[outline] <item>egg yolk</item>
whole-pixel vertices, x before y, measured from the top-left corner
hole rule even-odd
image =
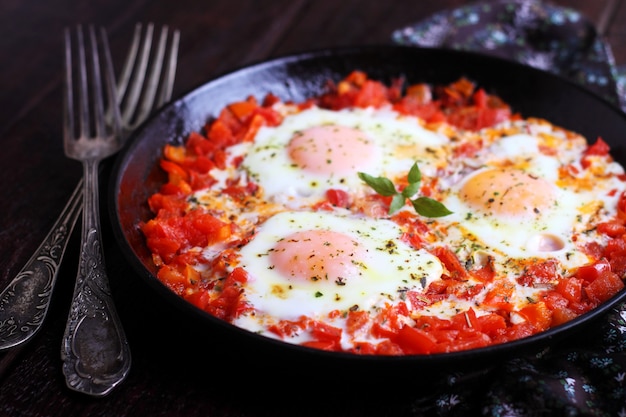
[[[376,148],[373,142],[366,137],[365,133],[357,129],[336,125],[324,125],[310,128],[297,132],[291,139],[287,147],[288,154],[292,160],[301,169],[318,174],[326,175],[335,174],[348,174],[354,172],[367,165],[376,155]]]
[[[468,179],[463,185],[460,191],[460,197],[471,207],[479,211],[502,217],[512,216],[517,217],[527,217],[536,216],[556,203],[554,186],[544,179],[534,177],[522,171],[514,169],[501,168],[482,171]]]
[[[351,277],[359,275],[360,263],[365,257],[365,252],[354,239],[344,234],[332,231],[322,230],[308,230],[294,233],[278,242],[270,253],[270,261],[276,270],[284,277],[291,277],[308,281],[331,280],[342,286]]]

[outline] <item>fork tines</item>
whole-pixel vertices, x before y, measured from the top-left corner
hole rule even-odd
[[[66,28],[64,33],[65,41],[64,129],[66,137],[65,143],[68,144],[68,139],[75,138],[80,138],[102,137],[113,134],[118,134],[120,126],[120,116],[118,107],[115,101],[115,78],[105,30],[101,28],[99,32],[99,42],[94,26],[88,26],[88,42],[85,41],[85,35],[82,26],[78,24],[74,37],[76,42],[72,42],[72,34],[70,29]],[[105,106],[113,109],[112,116],[117,123],[105,123],[104,110]],[[78,82],[73,83],[73,74],[76,70]],[[104,73],[105,85],[101,85],[102,73]],[[74,113],[79,115],[78,125],[75,119]],[[78,104],[73,100],[78,96]],[[78,91],[74,92],[75,83]],[[71,57],[77,56],[75,62]],[[88,104],[93,102],[93,107]]]
[[[125,130],[132,130],[145,119],[151,111],[162,106],[171,97],[173,82],[175,74],[180,32],[176,29],[170,34],[169,26],[162,26],[156,48],[152,47],[154,31],[154,25],[151,23],[147,25],[144,32],[142,26],[139,22],[135,27],[132,45],[126,58],[117,89],[117,100],[123,110],[122,115],[122,123]],[[145,70],[151,65],[149,73]],[[167,59],[163,59],[167,53]],[[141,104],[137,105],[141,98]]]

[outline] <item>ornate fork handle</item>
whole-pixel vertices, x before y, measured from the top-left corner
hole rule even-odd
[[[64,362],[63,369],[68,386],[74,390],[96,396],[105,395],[124,379],[129,371],[131,362],[130,350],[111,295],[104,260],[99,221],[97,161],[88,160],[84,164],[84,175],[85,181],[83,193],[84,199],[82,240],[79,267],[71,306],[63,340],[62,358]]]
[[[41,327],[47,312],[60,266],[69,240],[82,208],[82,192],[83,184],[81,180],[55,223],[36,251],[0,295],[0,350],[7,349],[18,345],[30,339]]]

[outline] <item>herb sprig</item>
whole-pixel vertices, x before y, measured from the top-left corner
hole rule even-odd
[[[419,190],[421,182],[421,171],[415,162],[408,173],[408,184],[400,193],[396,188],[392,181],[385,177],[375,177],[362,172],[358,172],[358,177],[382,196],[393,197],[389,209],[389,214],[393,214],[404,206],[407,199],[411,202],[416,212],[423,216],[432,218],[437,217],[442,217],[453,213],[440,202],[428,197],[422,196],[412,199],[412,198]]]

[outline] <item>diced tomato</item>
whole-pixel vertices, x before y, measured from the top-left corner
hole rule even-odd
[[[547,329],[550,327],[552,320],[552,311],[548,308],[544,302],[537,302],[529,304],[521,309],[519,313],[530,323],[534,326],[537,331],[542,331]]]
[[[607,222],[599,223],[597,226],[597,231],[610,237],[617,237],[626,234],[626,225],[621,221],[614,220]]]
[[[221,192],[230,196],[235,200],[239,201],[243,201],[250,196],[256,191],[256,187],[240,186],[242,185],[233,184],[225,187]]]
[[[192,190],[199,190],[210,187],[218,181],[211,175],[208,172],[203,174],[198,172],[190,171],[189,184]]]
[[[409,96],[410,97],[405,97],[393,105],[394,110],[400,113],[417,117],[429,123],[445,122],[445,116],[436,102],[430,102],[424,103],[421,99],[417,99]]]
[[[436,339],[428,333],[422,330],[409,326],[404,325],[399,331],[392,341],[402,348],[403,351],[408,354],[427,354],[432,352],[436,345]]]
[[[226,239],[231,233],[229,224],[224,223],[211,215],[200,210],[193,210],[181,217],[173,216],[158,217],[141,225],[141,229],[146,237],[147,246],[155,253],[159,254],[167,263],[181,250],[193,246],[203,247],[210,243],[220,242]]]
[[[580,303],[582,298],[582,294],[583,282],[584,278],[578,277],[569,277],[567,278],[560,279],[556,287],[556,291],[560,294],[567,300],[574,303]]]
[[[507,328],[500,336],[496,337],[494,341],[497,343],[502,343],[523,338],[528,337],[536,333],[536,329],[533,324],[526,321],[522,321],[524,322],[514,324]]]
[[[156,193],[151,196],[148,200],[149,207],[153,212],[158,214],[162,210],[169,213],[179,216],[183,214],[187,204],[186,200],[177,194],[168,194]]]
[[[567,298],[558,292],[554,291],[550,291],[543,296],[543,300],[548,308],[552,311],[552,316],[551,327],[553,327],[567,322],[576,317],[578,313],[569,307],[571,303]]]
[[[268,330],[282,338],[287,337],[291,337],[296,335],[305,329],[306,326],[303,319],[295,321],[282,320],[277,323],[268,326]]]
[[[488,96],[484,89],[480,88],[475,91],[475,92],[473,96],[473,101],[475,105],[479,108],[486,108],[488,103]]]
[[[368,355],[373,355],[377,353],[377,346],[371,343],[367,342],[360,341],[356,341],[353,348],[349,350],[349,352],[357,354]]]
[[[610,257],[614,256],[616,253],[619,257],[626,252],[626,236],[620,237],[609,240],[606,245],[605,250],[605,256]]]
[[[388,306],[382,309],[378,315],[374,318],[371,331],[373,336],[385,338],[392,338],[404,324],[399,318],[399,317],[408,315],[406,304],[400,303],[394,306]]]
[[[266,125],[266,121],[264,117],[258,113],[254,114],[248,123],[246,128],[245,133],[241,138],[241,142],[252,142],[257,133],[262,126]]]
[[[509,108],[486,108],[481,111],[479,115],[478,122],[475,128],[476,130],[481,129],[486,127],[490,127],[508,120],[511,118],[511,112]]]
[[[417,103],[424,104],[431,103],[433,100],[433,95],[432,88],[428,84],[424,83],[420,83],[411,85],[406,88],[405,97],[410,98]]]
[[[506,321],[503,316],[494,313],[491,313],[480,316],[477,319],[480,324],[481,331],[490,336],[490,337],[494,337],[497,335],[502,334],[506,327]]]
[[[612,271],[619,276],[626,276],[626,252],[621,252],[617,253],[612,253],[609,260],[611,267]]]
[[[503,122],[511,118],[511,111],[507,108],[486,108],[466,107],[462,107],[447,116],[447,122],[459,128],[474,131],[487,127],[493,126],[498,123]]]
[[[327,351],[340,351],[341,349],[340,345],[336,341],[330,340],[315,340],[311,341],[301,342],[301,346],[309,347],[315,349]]]
[[[598,137],[595,143],[587,148],[584,153],[586,155],[592,155],[605,156],[609,154],[610,150],[609,146],[602,138]]]
[[[263,100],[262,105],[264,107],[270,107],[277,103],[281,101],[279,97],[274,94],[270,92],[268,93],[267,93]]]
[[[247,279],[247,273],[241,268],[236,268],[227,276],[222,285],[221,291],[216,299],[210,301],[206,307],[206,309],[210,314],[229,322],[251,308],[243,301],[241,283]]]
[[[435,316],[420,316],[415,319],[415,323],[416,323],[415,327],[430,332],[437,329],[444,329],[449,328],[451,324],[450,320],[443,319]]]
[[[555,310],[553,309],[551,326],[553,327],[567,322],[573,319],[579,315],[579,314],[572,310],[566,307]]]
[[[433,249],[433,253],[444,265],[452,278],[456,278],[461,279],[467,277],[467,272],[463,266],[460,262],[458,258],[449,248],[440,246]]]
[[[535,286],[549,283],[558,278],[557,267],[557,262],[553,259],[549,259],[543,262],[534,263],[526,268],[523,274],[516,279],[518,283],[525,286]]]
[[[423,247],[425,241],[424,240],[421,236],[415,233],[403,233],[400,239],[416,249],[419,249]]]
[[[337,189],[330,189],[326,191],[326,198],[333,206],[345,208],[349,207],[350,203],[350,195],[345,191]]]
[[[210,300],[210,292],[201,289],[190,294],[184,295],[184,299],[199,308],[204,310],[208,304]]]
[[[584,290],[588,298],[596,305],[608,300],[624,287],[624,283],[616,273],[609,271],[603,271],[595,280],[587,285]]]
[[[469,271],[471,276],[476,279],[480,280],[482,282],[490,282],[495,276],[495,272],[493,267],[492,262],[489,262],[484,265],[478,268]]]
[[[599,259],[603,257],[604,255],[604,249],[600,243],[595,241],[591,242],[589,242],[584,245],[583,249],[585,253],[586,254],[593,259]]]
[[[391,338],[395,336],[398,330],[398,329],[386,325],[386,323],[379,321],[373,321],[371,328],[371,334],[375,337],[383,339]]]
[[[173,266],[168,265],[164,265],[163,267],[159,269],[157,276],[162,282],[169,284],[185,284],[186,278],[182,271],[177,268]]]
[[[483,148],[483,144],[481,140],[476,140],[478,141],[465,142],[457,146],[453,149],[454,156],[459,158],[466,157],[471,157],[475,155],[479,150]]]
[[[457,339],[452,342],[452,343],[440,345],[441,352],[451,352],[475,349],[487,346],[493,343],[491,339],[488,335],[480,332],[462,332]]]
[[[368,78],[367,74],[363,71],[355,70],[348,74],[349,75],[345,77],[345,82],[352,84],[352,85],[360,87],[364,85]]]
[[[186,155],[185,147],[181,146],[176,146],[169,144],[165,144],[163,153],[165,158],[171,161],[176,163],[181,164],[185,161]]]
[[[329,351],[341,351],[341,339],[342,331],[341,329],[313,319],[309,324],[308,327],[313,340],[302,343],[301,345]]]
[[[579,267],[576,273],[576,277],[583,280],[587,282],[592,282],[598,278],[602,274],[611,270],[611,267],[609,263],[606,259],[602,259],[592,264],[584,265]]]
[[[438,91],[444,106],[453,108],[468,105],[468,100],[472,95],[475,89],[475,84],[466,78],[460,78],[459,80],[444,86],[439,87]]]
[[[435,329],[428,332],[431,335],[436,339],[438,347],[437,350],[440,351],[445,351],[447,350],[446,346],[450,345],[459,339],[461,332],[460,330],[447,328],[440,329]]]
[[[346,325],[346,330],[349,334],[354,335],[358,331],[365,327],[368,323],[370,319],[369,318],[369,313],[366,311],[349,311],[347,316]]]
[[[216,163],[204,155],[198,155],[192,160],[187,162],[186,166],[188,170],[191,170],[202,174],[206,174],[216,166]],[[191,177],[191,172],[189,174]]]
[[[310,325],[310,330],[313,337],[318,340],[327,340],[334,341],[338,343],[341,339],[342,331],[341,329],[330,325],[320,321],[312,321]]]
[[[405,353],[400,346],[393,342],[389,340],[384,340],[376,345],[376,355],[395,356],[403,355]]]
[[[258,103],[253,98],[247,99],[249,100],[231,103],[227,107],[232,113],[242,124],[246,122],[253,114],[254,110],[258,107]]]
[[[159,191],[160,194],[166,195],[183,196],[187,196],[192,192],[192,188],[190,184],[184,181],[181,181],[176,184],[169,182],[162,185]]]
[[[481,293],[485,286],[484,284],[469,284],[466,282],[460,282],[448,287],[448,293],[456,295],[460,299],[467,300],[471,300],[479,294]]]
[[[225,240],[231,233],[230,225],[223,222],[212,215],[199,210],[193,210],[187,213],[185,226],[187,231],[189,245],[203,247],[209,244],[220,242]]]
[[[152,253],[156,254],[162,259],[166,260],[172,259],[181,247],[179,242],[175,239],[170,238],[154,237],[148,237],[146,240],[146,244]]]
[[[188,181],[188,175],[186,171],[182,167],[176,163],[168,160],[162,159],[160,163],[161,168],[168,173],[169,182],[176,184],[180,181]]]
[[[418,291],[406,291],[406,299],[410,304],[413,309],[420,309],[427,306],[432,304],[433,302],[432,300],[420,292]]]
[[[358,107],[373,107],[377,108],[387,103],[387,88],[382,83],[375,81],[367,80],[362,86],[354,101],[354,105]]]
[[[181,234],[176,224],[172,227],[169,219],[161,220],[153,219],[142,225],[141,229],[146,237],[146,244],[153,254],[157,255],[166,262],[171,261],[181,248],[182,244]]]
[[[246,271],[242,268],[235,268],[229,275],[228,279],[235,283],[242,284],[248,281],[248,275]]]
[[[510,301],[512,297],[514,288],[511,284],[502,281],[496,283],[487,293],[483,301],[484,305],[507,311],[511,310],[512,306]]]
[[[423,294],[423,296],[429,300],[429,305],[438,301],[442,300],[446,298],[448,294],[448,288],[451,283],[455,283],[450,279],[444,279],[439,281],[434,281],[428,286]]]
[[[482,325],[480,321],[479,321],[475,311],[471,306],[467,311],[463,312],[458,315],[463,315],[465,320],[465,325],[470,328],[478,331],[482,331]]]

